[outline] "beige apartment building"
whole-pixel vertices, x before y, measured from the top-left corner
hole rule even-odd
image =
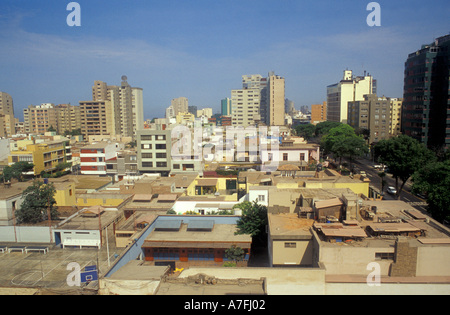
[[[315,125],[319,123],[327,120],[327,102],[323,102],[322,104],[315,104],[311,105],[311,123]]]
[[[276,75],[271,71],[268,78],[268,94],[267,98],[268,102],[268,118],[266,121],[267,124],[271,126],[284,126],[285,122],[285,80],[283,77]]]
[[[374,80],[372,76],[368,75],[354,77],[351,70],[345,70],[343,78],[340,82],[327,86],[327,121],[333,121],[347,123],[348,115],[348,102],[360,101],[364,100],[364,95],[371,94],[376,94],[376,80]]]
[[[245,127],[250,126],[255,124],[255,119],[261,117],[259,116],[260,106],[260,90],[257,88],[253,89],[246,89],[232,90],[231,93],[232,115],[232,126],[241,126]],[[284,102],[283,105],[284,108]]]
[[[84,136],[95,135],[115,135],[114,123],[115,125],[111,101],[80,101],[81,131]]]
[[[348,119],[347,123],[352,127],[366,129],[370,130],[370,134],[369,143],[373,143],[382,140],[389,139],[394,134],[392,125],[399,123],[399,111],[398,106],[401,106],[396,98],[395,104],[396,110],[395,108],[396,118],[391,117],[393,111],[392,107],[394,101],[389,98],[384,97],[379,97],[375,94],[371,94],[369,95],[364,95],[364,101],[348,102]],[[394,125],[395,133],[399,132],[400,124],[396,128]]]
[[[173,109],[173,116],[175,116],[179,113],[188,113],[189,111],[188,99],[185,97],[180,97],[171,100],[171,106]]]
[[[401,134],[401,123],[402,109],[403,99],[401,98],[392,98],[391,101],[390,105],[391,123],[391,128],[390,133],[394,136]]]
[[[127,77],[122,75],[122,81],[120,86],[111,85],[107,85],[107,83],[99,80],[95,81],[92,90],[93,101],[111,101],[110,111],[113,118],[113,122],[111,127],[114,133],[129,137],[135,137],[136,130],[143,129],[144,114],[143,113],[143,88],[131,87],[127,81]]]
[[[69,104],[65,104],[55,105],[51,103],[46,103],[36,106],[31,105],[27,108],[23,110],[24,120],[24,131],[28,133],[44,134],[50,127],[56,130],[58,134],[62,134],[66,131],[76,130],[81,128],[80,110],[79,106],[73,106]]]
[[[12,96],[5,92],[0,92],[0,137],[6,137],[11,136],[15,134],[15,125],[14,112],[13,101]]]

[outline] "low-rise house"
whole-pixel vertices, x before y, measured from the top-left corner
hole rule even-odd
[[[206,216],[198,217],[180,217],[176,216],[170,220],[163,218],[158,218],[153,231],[147,236],[142,247],[146,261],[156,263],[173,261],[176,268],[183,268],[196,265],[207,266],[222,266],[224,262],[228,260],[225,256],[225,251],[234,246],[238,247],[244,250],[245,254],[244,260],[240,264],[245,266],[248,260],[252,241],[250,235],[236,235],[236,226],[233,221],[225,222],[226,218]]]

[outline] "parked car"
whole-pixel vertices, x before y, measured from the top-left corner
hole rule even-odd
[[[390,185],[387,189],[387,191],[388,193],[393,195],[397,193],[397,191],[395,187],[391,186]]]
[[[367,175],[365,171],[360,171],[360,175],[364,177],[368,176]]]

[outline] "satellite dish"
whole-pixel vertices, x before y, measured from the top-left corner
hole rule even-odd
[[[124,75],[121,77],[122,81],[127,81],[127,77],[128,76]]]

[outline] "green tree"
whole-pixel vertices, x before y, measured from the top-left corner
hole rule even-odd
[[[324,153],[327,154],[332,153],[334,157],[340,159],[340,164],[343,157],[348,157],[351,163],[354,157],[361,156],[369,151],[365,141],[362,137],[355,134],[355,130],[350,126],[346,124],[342,124],[330,129],[328,133],[322,137],[321,142],[321,146],[324,150]]]
[[[19,210],[16,211],[16,217],[19,223],[37,223],[48,219],[48,212],[50,211],[51,220],[58,218],[59,214],[55,205],[56,203],[54,196],[56,192],[55,188],[53,184],[46,184],[35,179],[32,184],[28,188],[24,190],[23,195],[24,200]]]
[[[237,208],[242,210],[242,214],[240,218],[237,223],[237,230],[236,234],[247,234],[252,236],[253,240],[258,242],[262,242],[266,240],[266,226],[268,222],[267,213],[267,207],[259,204],[255,201],[252,203],[248,201],[244,201],[234,206],[233,209]]]
[[[245,252],[242,248],[235,246],[237,245],[232,245],[232,247],[226,250],[225,249],[225,254],[224,254],[226,258],[235,262],[236,263],[243,260],[245,257]]]
[[[31,163],[20,161],[21,162],[17,162],[10,166],[6,166],[3,171],[2,177],[3,181],[9,181],[13,178],[17,179],[21,183],[24,179],[23,173],[29,172],[29,171],[33,170],[34,167],[35,166]]]
[[[297,135],[302,137],[306,140],[307,140],[315,136],[315,129],[316,129],[315,125],[311,124],[303,124],[296,126],[295,129]]]
[[[326,121],[318,123],[315,127],[315,135],[317,136],[321,136],[327,134],[331,129],[339,126],[343,124],[339,122],[327,121]]]
[[[426,193],[427,195],[428,211],[433,218],[441,222],[445,220],[450,221],[450,160],[445,160],[447,161],[427,164],[412,176],[413,182],[412,193]]]
[[[64,132],[64,136],[73,136],[82,135],[82,132],[80,128],[79,129],[75,129],[71,131],[69,130],[65,130]]]
[[[432,151],[428,149],[422,144],[416,140],[406,135],[400,135],[400,136],[386,140],[382,140],[377,143],[374,148],[375,153],[375,157],[378,157],[379,161],[387,166],[395,179],[397,192],[396,197],[398,199],[403,188],[408,179],[417,171],[422,168],[427,164],[436,160],[436,157]],[[403,181],[402,182],[399,188],[399,180]]]
[[[332,149],[335,144],[340,142],[344,140],[345,138],[354,136],[356,134],[355,133],[354,129],[350,126],[346,124],[342,124],[338,126],[330,129],[327,134],[324,135],[321,140],[321,146],[324,150],[325,153],[334,153]]]

